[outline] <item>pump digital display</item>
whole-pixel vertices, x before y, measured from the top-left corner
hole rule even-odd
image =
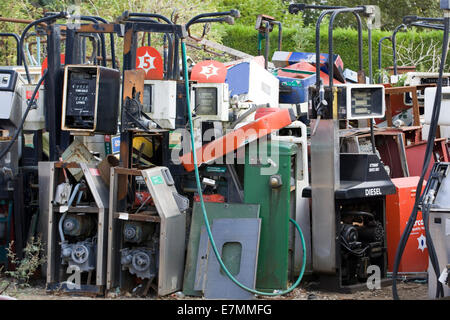
[[[216,115],[218,106],[217,105],[217,88],[207,87],[203,88],[199,87],[195,89],[195,113],[199,115]]]
[[[352,95],[352,114],[357,115],[368,115],[370,114],[371,104],[370,105],[371,100],[371,96],[370,96],[369,92],[368,92],[364,90],[354,90],[354,91]]]
[[[384,91],[382,87],[366,86],[368,87],[354,87],[350,88],[350,95],[351,99],[350,104],[350,113],[346,115],[351,119],[359,118],[359,119],[380,117],[384,116]]]
[[[75,128],[92,128],[94,124],[95,114],[97,75],[95,70],[83,70],[81,71],[76,71],[70,72],[68,79],[68,88],[66,114],[66,123]]]

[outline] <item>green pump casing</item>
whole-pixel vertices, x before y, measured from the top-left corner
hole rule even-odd
[[[297,145],[292,143],[278,141],[260,142],[257,151],[250,145],[246,145],[244,181],[244,202],[250,204],[260,204],[261,229],[256,284],[256,289],[261,291],[268,292],[287,289],[288,281],[289,253],[289,223],[292,194],[295,190],[295,184],[293,179],[295,164],[295,156],[297,152]],[[282,182],[270,185],[272,180]],[[266,162],[270,159],[272,164]]]

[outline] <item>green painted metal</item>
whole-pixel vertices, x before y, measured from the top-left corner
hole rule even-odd
[[[205,224],[203,218],[202,209],[200,203],[195,202],[193,206],[188,246],[183,284],[183,294],[191,296],[201,296],[203,292],[194,289],[195,277],[201,231],[202,228]],[[219,203],[205,202],[205,207],[208,214],[208,220],[211,225],[214,219],[227,218],[259,218],[259,205],[231,203]],[[236,248],[227,248],[232,250],[222,256],[232,265],[234,265],[236,255],[234,253]],[[234,267],[230,268],[235,271]]]
[[[252,154],[252,147],[247,146],[246,151],[244,181],[244,202],[250,204],[260,204],[261,229],[256,286],[259,291],[270,292],[274,290],[286,290],[288,283],[289,249],[289,227],[291,190],[292,162],[298,148],[296,144],[285,142],[260,142],[257,156]],[[282,185],[276,188],[270,187],[270,180],[273,175],[281,176]],[[272,165],[268,164],[262,165],[256,162],[268,163],[260,158],[265,158],[264,154],[275,163],[269,175],[261,169],[267,169]]]

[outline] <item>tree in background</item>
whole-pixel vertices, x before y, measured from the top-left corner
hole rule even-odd
[[[21,18],[33,20],[42,17],[45,11],[66,11],[70,5],[74,5],[79,6],[81,15],[99,16],[110,22],[112,22],[125,11],[136,12],[158,13],[173,19],[177,23],[181,24],[185,23],[194,16],[201,13],[217,11],[215,0],[160,0],[156,1],[150,0],[66,0],[22,0],[12,2],[0,1],[0,16],[8,17]],[[0,48],[0,64],[14,64],[12,57],[15,56],[14,43],[12,40],[8,40],[11,44],[6,51]],[[0,31],[5,32],[16,32],[20,37],[21,31],[25,28],[25,24],[15,24],[4,22],[0,22]],[[212,27],[208,34],[208,38],[217,42],[221,42],[222,29],[216,26]],[[116,56],[122,60],[122,38],[116,38]],[[158,48],[162,43],[162,35],[152,35],[152,45]],[[211,55],[201,52],[196,52],[191,50],[190,55],[198,59]],[[202,26],[196,25],[192,28],[194,34],[201,34]],[[143,36],[142,34],[140,43],[144,44]],[[107,48],[109,51],[109,41],[106,41]],[[3,57],[8,57],[8,59],[3,59]]]
[[[341,6],[354,7],[361,5],[375,5],[379,6],[381,13],[382,30],[393,30],[394,28],[402,23],[402,18],[407,15],[414,15],[428,17],[442,17],[442,10],[439,9],[439,0],[430,0],[426,1],[422,0],[302,0],[297,1],[291,1],[312,4],[317,4]],[[315,24],[320,11],[316,10],[307,10],[303,15],[305,25],[310,26]],[[342,27],[349,27],[349,20],[341,18],[336,20],[336,25]]]
[[[0,16],[21,19],[32,19],[35,17],[39,16],[39,9],[32,5],[31,1],[24,0],[13,2],[5,1],[0,1]],[[11,38],[0,38],[0,64],[7,65],[14,65],[16,62],[16,42]],[[20,36],[22,31],[26,25],[7,22],[0,22],[0,32],[6,32],[15,33]]]

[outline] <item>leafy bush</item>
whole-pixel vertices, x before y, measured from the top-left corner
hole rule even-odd
[[[27,286],[30,279],[36,272],[39,267],[46,262],[43,244],[40,238],[36,238],[32,237],[23,250],[24,252],[24,258],[21,260],[18,259],[12,249],[13,242],[11,242],[8,251],[8,258],[10,259],[11,263],[15,265],[15,270],[11,271],[6,271],[5,274],[13,278],[15,282],[22,286]]]
[[[414,29],[408,32],[398,32],[397,39],[398,65],[415,65],[418,71],[435,71],[440,58],[442,41],[442,31],[420,31]],[[333,33],[333,50],[335,54],[339,54],[344,62],[344,67],[355,71],[359,69],[358,60],[358,34],[356,30],[348,28],[336,28]],[[252,27],[237,25],[235,26],[223,26],[225,33],[222,37],[223,44],[253,55],[257,55],[257,31]],[[283,28],[283,42],[282,51],[288,51],[315,52],[315,29],[307,28]],[[378,67],[378,52],[379,40],[383,37],[392,35],[392,32],[373,30],[372,35],[372,53],[373,75],[379,74]],[[392,54],[392,43],[386,39],[382,44],[382,69],[393,65]],[[363,64],[367,76],[368,74],[368,32],[363,31]],[[320,44],[321,52],[328,53],[328,28],[324,27],[320,32]],[[270,58],[277,47],[277,34],[276,30],[271,33],[270,46],[271,50]]]

